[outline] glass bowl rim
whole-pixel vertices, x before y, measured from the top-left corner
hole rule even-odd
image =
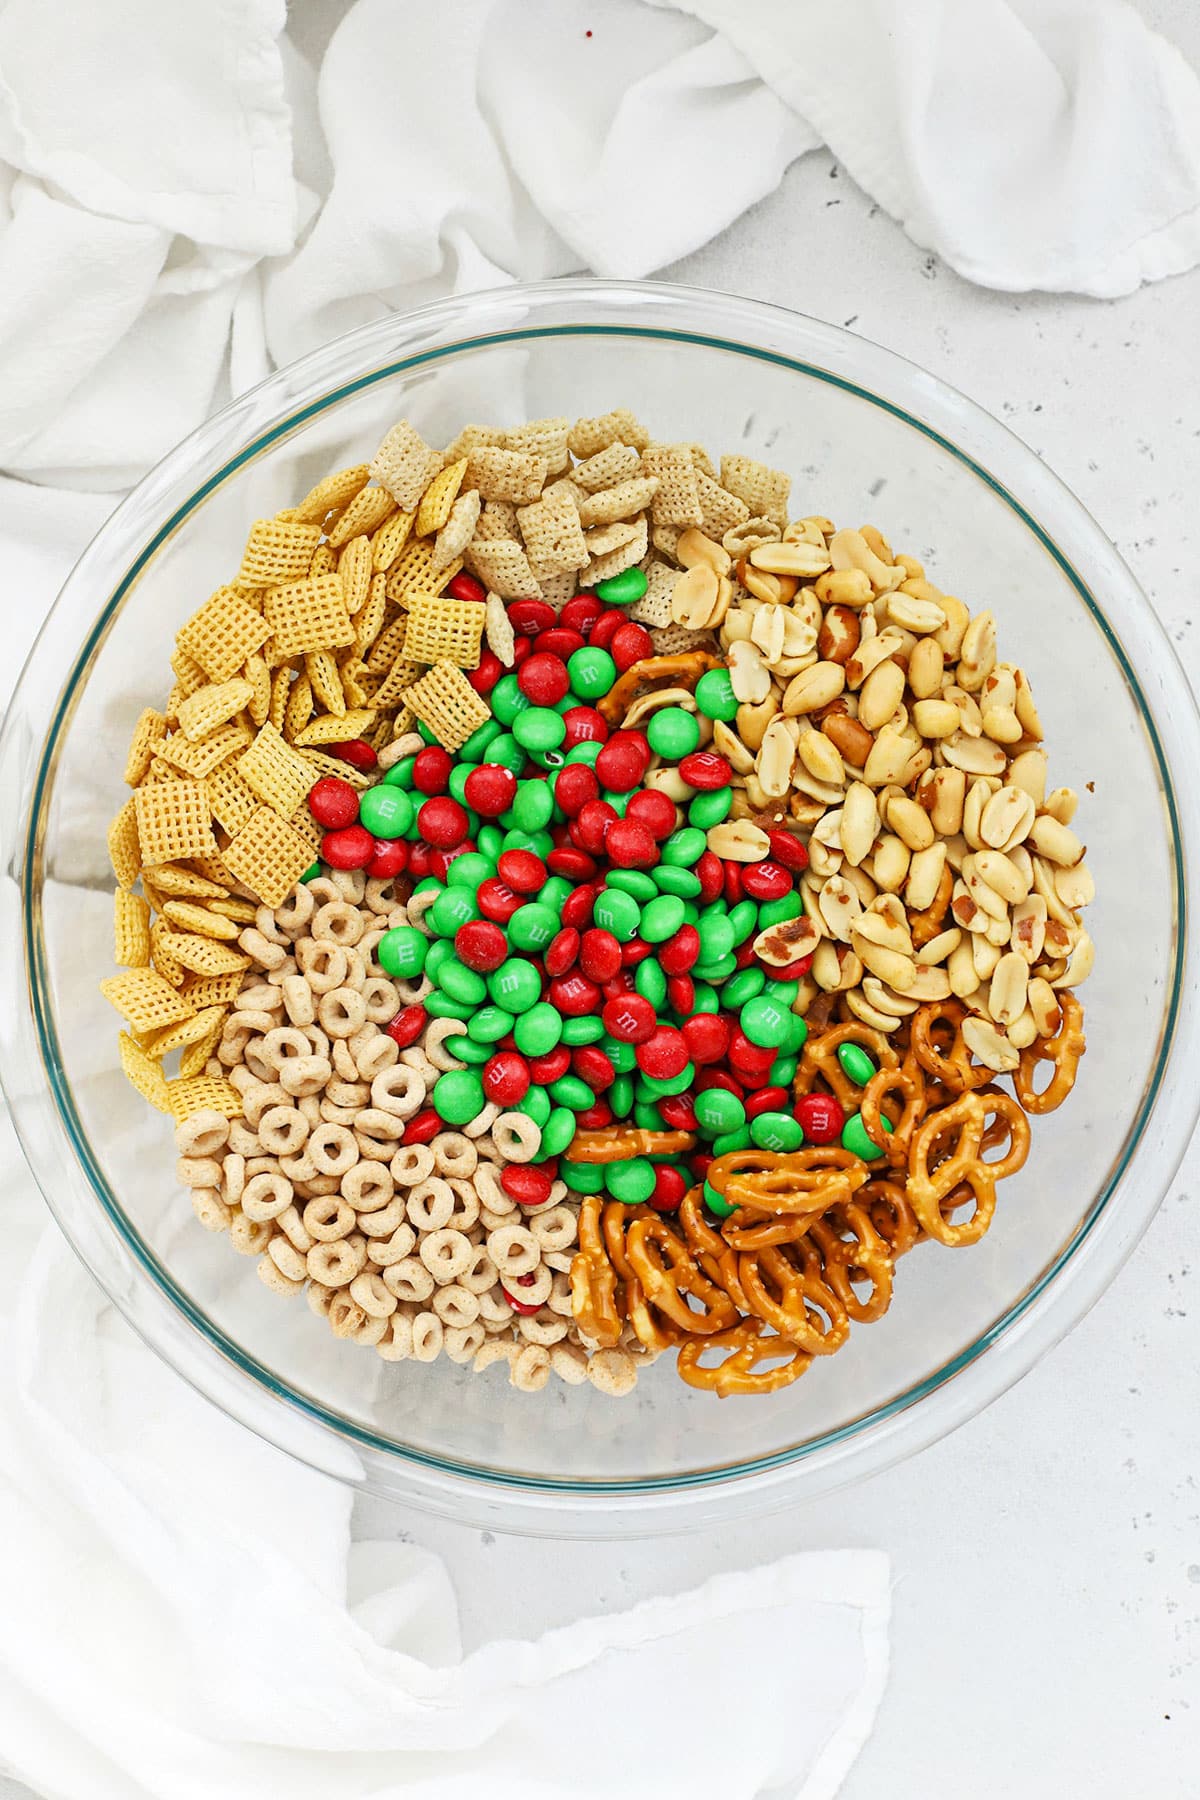
[[[25,992],[58,1122],[109,1223],[161,1295],[216,1352],[268,1395],[327,1431],[405,1468],[477,1487],[602,1506],[621,1496],[683,1498],[702,1490],[803,1468],[847,1446],[894,1443],[896,1422],[935,1397],[1033,1319],[1101,1226],[1145,1136],[1181,1026],[1181,1002],[1189,952],[1185,842],[1195,842],[1197,813],[1176,790],[1156,719],[1123,644],[1075,563],[1010,486],[1013,476],[1035,478],[1102,566],[1127,589],[1123,599],[1183,690],[1186,705],[1169,719],[1200,749],[1200,730],[1187,682],[1146,597],[1099,527],[1061,481],[1010,430],[937,377],[845,330],[766,303],[671,284],[584,279],[520,284],[455,297],[360,327],[271,375],[184,438],[114,510],[67,579],[25,666],[9,715],[52,626],[85,579],[92,556],[119,542],[128,515],[205,458],[205,442],[292,383],[310,398],[260,422],[253,436],[194,488],[124,568],[73,660],[39,751],[20,848]],[[395,1442],[333,1411],[280,1379],[207,1318],[180,1288],[125,1216],[94,1158],[63,1071],[45,971],[39,902],[42,805],[53,776],[59,735],[72,710],[79,680],[127,593],[155,552],[214,489],[293,430],[357,392],[405,371],[486,347],[570,336],[628,337],[691,344],[759,359],[833,385],[898,418],[964,465],[1010,509],[1058,565],[1107,642],[1136,702],[1162,784],[1174,866],[1176,922],[1172,983],[1152,1074],[1120,1157],[1070,1241],[1031,1285],[968,1345],[899,1395],[811,1439],[766,1455],[672,1475],[610,1481],[554,1478],[463,1463]],[[1159,1166],[1158,1191],[1116,1235],[1077,1307],[1027,1339],[1024,1357],[995,1368],[971,1405],[949,1404],[943,1421],[894,1453],[931,1440],[995,1398],[1071,1327],[1111,1280],[1153,1215],[1183,1154],[1200,1102],[1195,1096]],[[838,363],[890,378],[910,402],[907,406],[835,369]],[[367,357],[364,372],[333,387],[325,385],[330,360]],[[142,1323],[129,1319],[159,1354],[210,1398],[214,1397]],[[740,321],[767,341],[748,342],[695,327]],[[533,320],[509,329],[486,329],[488,318],[516,308]],[[823,364],[767,346],[780,336],[826,358]],[[981,443],[990,467],[947,432],[952,423]],[[93,1267],[45,1186],[50,1210],[89,1268]],[[37,1164],[14,1101],[14,1120],[36,1177]],[[552,320],[555,308],[604,316]],[[641,322],[645,309],[657,309],[662,325]],[[637,308],[638,322],[623,323],[622,308]],[[376,364],[369,352],[387,348],[388,360]],[[120,1296],[104,1283],[127,1318]]]

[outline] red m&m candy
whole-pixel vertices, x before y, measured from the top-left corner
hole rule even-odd
[[[839,1101],[833,1096],[818,1092],[813,1092],[801,1098],[796,1104],[795,1115],[809,1141],[815,1144],[830,1144],[839,1138],[845,1123],[845,1113]]]
[[[465,572],[459,572],[447,584],[445,592],[455,599],[482,603],[486,601],[486,591],[480,582]]]
[[[454,940],[455,951],[460,960],[469,968],[479,973],[488,973],[498,968],[509,954],[507,940],[497,924],[486,919],[465,922],[458,928]]]
[[[550,709],[566,696],[570,684],[566,665],[557,657],[539,651],[524,660],[517,677],[518,688],[537,706]]]
[[[650,1002],[636,993],[626,993],[607,1001],[602,1012],[602,1021],[608,1034],[619,1041],[637,1044],[649,1040],[657,1025],[657,1016]]]
[[[549,1200],[553,1184],[553,1173],[544,1165],[537,1167],[529,1164],[505,1166],[500,1176],[500,1184],[508,1194],[522,1206],[535,1207],[543,1205]]]
[[[695,751],[681,760],[678,766],[680,775],[688,785],[702,791],[712,791],[729,786],[732,780],[732,768],[725,757],[710,751]]]
[[[409,846],[404,839],[376,839],[371,859],[366,866],[368,878],[383,880],[391,879],[405,870],[409,860]]]
[[[372,746],[363,739],[357,738],[328,745],[329,753],[361,772],[367,773],[375,769],[378,760],[376,752]]]
[[[637,1044],[635,1052],[638,1065],[644,1074],[653,1079],[671,1079],[683,1073],[690,1060],[687,1044],[681,1032],[670,1026],[658,1025],[647,1040]]]
[[[778,901],[793,890],[793,876],[780,864],[768,859],[758,863],[746,865],[741,871],[742,886],[745,893],[754,899],[763,902]]]
[[[321,858],[332,867],[343,870],[366,869],[374,853],[376,840],[362,825],[351,825],[343,829],[327,832],[323,838],[321,848]]]
[[[646,628],[627,620],[616,628],[608,647],[619,672],[625,672],[638,662],[654,656],[654,648],[652,640]]]
[[[316,782],[308,796],[308,807],[316,822],[329,830],[340,830],[355,823],[359,815],[358,794],[350,783],[336,776],[327,776]]]
[[[463,791],[468,805],[483,817],[497,818],[511,807],[517,792],[517,778],[509,768],[498,764],[485,764],[472,770],[464,782]]]
[[[415,755],[412,773],[414,786],[420,793],[430,796],[445,794],[454,763],[453,758],[442,746],[427,746]]]

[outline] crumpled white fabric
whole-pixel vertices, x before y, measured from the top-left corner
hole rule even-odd
[[[1200,81],[1124,0],[719,0],[360,0],[348,8],[311,1],[286,20],[284,0],[114,0],[62,14],[33,0],[0,5],[0,466],[42,482],[114,490],[127,485],[230,392],[350,326],[448,291],[578,270],[640,278],[693,250],[776,186],[789,163],[822,141],[904,229],[970,279],[996,287],[1119,295],[1200,261]]]

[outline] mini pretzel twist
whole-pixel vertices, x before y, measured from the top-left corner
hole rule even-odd
[[[985,1085],[991,1080],[991,1070],[974,1063],[962,1035],[962,1024],[967,1015],[965,1007],[955,998],[925,1004],[919,1008],[910,1021],[910,1042],[912,1051],[920,1067],[953,1094],[960,1094]]]
[[[586,1163],[603,1163],[650,1155],[668,1155],[691,1150],[696,1142],[694,1134],[679,1130],[656,1131],[637,1127],[613,1127],[600,1130],[577,1130],[574,1139],[564,1154],[565,1160]]]
[[[1026,1049],[1021,1052],[1019,1066],[1013,1074],[1013,1085],[1018,1101],[1027,1114],[1043,1115],[1057,1109],[1071,1092],[1077,1076],[1079,1063],[1086,1050],[1086,1041],[1082,1027],[1083,1009],[1075,995],[1068,990],[1059,995],[1061,1019],[1058,1031],[1050,1038],[1038,1038]],[[1051,1081],[1040,1093],[1035,1090],[1033,1080],[1038,1064],[1047,1060],[1054,1066]]]
[[[684,1332],[705,1337],[736,1324],[739,1315],[730,1297],[710,1279],[694,1261],[687,1246],[660,1215],[651,1212],[632,1221],[626,1235],[626,1250],[630,1265],[648,1301]]]
[[[794,1083],[794,1091],[798,1097],[812,1092],[819,1077],[837,1098],[846,1112],[858,1111],[861,1090],[844,1072],[836,1054],[843,1044],[853,1044],[868,1053],[879,1069],[893,1069],[899,1065],[899,1054],[884,1033],[858,1020],[850,1019],[809,1036],[803,1048]]]
[[[709,670],[722,666],[720,658],[706,652],[696,651],[643,659],[624,672],[607,695],[599,701],[597,708],[610,726],[623,718],[627,709],[641,694],[663,686],[680,686],[694,689],[702,675]]]
[[[867,1170],[860,1158],[839,1146],[811,1146],[786,1155],[749,1148],[727,1152],[713,1161],[706,1176],[713,1189],[733,1206],[760,1213],[817,1216],[829,1206],[849,1199],[867,1177]]]
[[[906,1193],[925,1232],[951,1248],[976,1242],[987,1232],[995,1212],[995,1182],[1016,1172],[1026,1160],[1030,1138],[1027,1118],[1014,1100],[998,1091],[986,1095],[964,1093],[948,1107],[928,1117],[914,1134]],[[990,1114],[999,1114],[1007,1124],[1012,1142],[1006,1156],[989,1164],[982,1160],[982,1142],[986,1123]],[[959,1225],[952,1224],[945,1214],[974,1199],[974,1216]]]
[[[900,1067],[881,1067],[860,1092],[860,1111],[864,1127],[871,1140],[878,1146],[892,1168],[901,1169],[907,1166],[913,1131],[926,1114],[926,1085],[923,1071],[915,1056],[910,1052]],[[889,1103],[886,1115],[892,1128],[889,1133],[883,1126],[881,1116],[885,1103]]]
[[[601,1234],[601,1197],[589,1194],[583,1200],[579,1215],[578,1238],[579,1248],[571,1264],[572,1311],[579,1328],[588,1339],[603,1347],[614,1347],[620,1338],[622,1321],[617,1302],[617,1280]]]
[[[771,1247],[738,1256],[740,1284],[753,1314],[772,1326],[781,1336],[814,1356],[835,1353],[846,1341],[850,1332],[847,1311],[821,1277],[821,1259],[815,1248],[802,1244],[795,1246],[791,1255],[781,1247]]]
[[[709,1337],[688,1339],[678,1351],[677,1372],[687,1385],[715,1392],[721,1399],[733,1394],[766,1394],[791,1384],[808,1370],[814,1358],[806,1351],[775,1334],[759,1318],[747,1317],[731,1328]],[[725,1353],[719,1363],[709,1366],[701,1364],[699,1358],[709,1351]],[[758,1370],[761,1361],[784,1358],[771,1369]]]

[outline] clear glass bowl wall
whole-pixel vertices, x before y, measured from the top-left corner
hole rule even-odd
[[[1183,840],[1194,828],[1195,800],[1172,790],[1169,767],[1196,767],[1197,726],[1186,685],[1129,571],[1063,487],[1006,431],[933,379],[843,332],[745,301],[655,286],[562,283],[469,297],[364,329],[284,371],[202,428],[151,474],[99,536],[71,578],[23,679],[5,739],[7,976],[5,1075],[26,1148],[47,1198],[77,1248],[132,1322],[195,1386],[266,1437],[344,1478],[433,1507],[523,1529],[581,1532],[676,1525],[844,1482],[942,1433],[1014,1380],[1095,1299],[1149,1218],[1185,1145],[1196,1094],[1180,1077],[1178,1034],[1194,1038],[1195,1007],[1184,1015]],[[334,1338],[304,1305],[265,1293],[250,1263],[198,1228],[173,1180],[170,1129],[126,1084],[115,1061],[116,1018],[95,989],[112,956],[105,827],[122,800],[124,750],[140,708],[163,702],[177,625],[236,568],[249,521],[288,505],[329,469],[367,459],[392,422],[406,414],[433,443],[447,442],[466,421],[600,413],[632,405],[658,436],[760,455],[793,474],[793,510],[876,524],[893,544],[921,558],[934,581],[998,617],[1001,653],[1028,671],[1047,733],[1052,784],[1073,784],[1099,896],[1088,914],[1098,961],[1084,992],[1089,1049],[1069,1104],[1035,1126],[1026,1170],[1003,1185],[994,1229],[970,1251],[925,1246],[900,1263],[891,1311],[792,1388],[762,1400],[721,1402],[681,1385],[666,1358],[621,1402],[555,1382],[536,1397],[445,1363],[392,1365]]]

